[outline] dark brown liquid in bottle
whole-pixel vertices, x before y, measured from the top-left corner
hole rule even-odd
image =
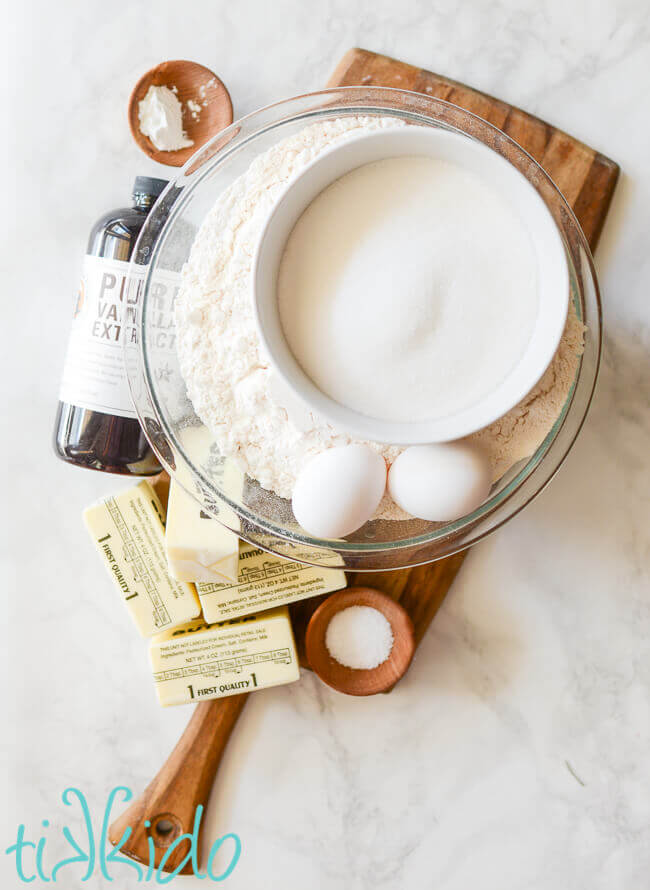
[[[62,402],[59,402],[55,423],[53,441],[55,452],[62,460],[79,466],[104,472],[127,475],[144,476],[160,473],[161,467],[144,434],[137,419],[116,416]],[[90,234],[87,252],[93,255],[116,260],[128,261],[146,217],[156,198],[156,194],[138,190],[138,182],[147,180],[137,179],[133,207],[106,213],[96,224]],[[164,185],[163,180],[152,181]],[[159,186],[153,190],[157,193],[161,190]]]

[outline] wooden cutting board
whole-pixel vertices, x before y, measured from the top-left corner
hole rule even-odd
[[[471,88],[425,70],[361,49],[352,49],[340,61],[328,83],[330,87],[364,85],[386,86],[417,91],[462,106],[507,133],[541,164],[571,205],[593,250],[598,241],[620,170],[615,163],[574,138],[526,112]],[[177,835],[191,830],[197,805],[205,805],[226,743],[247,698],[242,695],[196,705],[188,727],[167,762],[143,794],[111,827],[109,836],[112,843],[118,843],[127,826],[133,827],[133,834],[121,848],[122,853],[144,862],[148,861],[147,836],[153,837],[158,862]],[[461,566],[465,552],[420,567],[388,572],[349,575],[349,583],[379,588],[403,604],[413,620],[417,645],[421,641]],[[319,597],[291,605],[290,610],[302,666],[307,667],[304,649],[305,630],[312,613],[324,597]],[[168,859],[165,870],[172,871],[184,857],[186,846]],[[145,820],[149,820],[151,827],[145,828]]]

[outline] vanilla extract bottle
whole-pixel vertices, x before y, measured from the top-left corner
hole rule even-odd
[[[53,439],[55,454],[64,461],[89,469],[125,475],[146,476],[160,472],[161,468],[141,428],[131,399],[123,356],[123,324],[126,319],[126,284],[131,254],[148,213],[167,184],[165,180],[139,176],[135,180],[131,207],[115,210],[105,214],[97,221],[90,234],[62,379]]]

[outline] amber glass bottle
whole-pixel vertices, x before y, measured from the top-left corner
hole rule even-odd
[[[75,465],[104,472],[141,476],[156,474],[161,468],[141,428],[131,401],[123,359],[122,326],[126,311],[128,263],[138,235],[155,200],[167,184],[165,180],[137,176],[134,186],[132,206],[107,213],[98,220],[90,234],[63,375],[54,433],[54,449],[59,458]]]

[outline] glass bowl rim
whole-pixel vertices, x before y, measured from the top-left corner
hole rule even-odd
[[[386,568],[405,568],[429,563],[461,551],[481,540],[514,517],[542,491],[555,475],[566,458],[581,429],[589,409],[597,379],[602,345],[602,311],[598,283],[589,246],[572,209],[551,178],[536,160],[507,134],[479,116],[443,99],[407,90],[375,86],[331,87],[274,102],[247,114],[216,135],[193,155],[166,188],[159,199],[160,203],[176,189],[179,193],[166,214],[163,225],[147,258],[142,310],[138,330],[139,373],[144,370],[148,397],[167,440],[173,441],[175,458],[179,454],[193,478],[199,478],[204,486],[211,484],[185,452],[177,438],[167,425],[152,382],[145,347],[145,325],[148,287],[160,248],[167,233],[204,177],[209,175],[217,164],[262,134],[287,124],[337,114],[385,114],[457,130],[470,138],[477,136],[424,111],[414,112],[394,105],[373,105],[368,96],[379,98],[406,97],[419,103],[446,108],[503,141],[529,162],[559,203],[586,262],[595,297],[597,329],[596,352],[590,389],[583,400],[582,416],[576,421],[562,454],[540,484],[533,486],[569,417],[583,369],[582,358],[570,392],[560,416],[543,441],[502,490],[470,514],[431,532],[393,542],[369,543],[340,540],[320,540],[277,525],[230,498],[221,491],[211,491],[211,497],[228,505],[238,517],[250,523],[254,529],[232,530],[249,543],[282,556],[289,555],[255,536],[259,530],[284,544],[321,549],[325,553],[358,556],[389,553],[394,554],[437,543],[468,529],[469,541],[463,537],[436,556],[413,559]],[[359,103],[334,103],[279,117],[232,145],[243,126],[277,109],[283,109],[306,100],[339,96],[358,97]],[[487,528],[474,528],[502,507],[525,486],[530,489],[521,502]],[[176,471],[153,441],[154,451],[173,478]],[[141,267],[138,248],[147,228],[146,222],[131,260],[131,267]],[[378,571],[377,566],[355,566],[352,571]],[[130,375],[129,379],[138,414],[143,420]],[[565,243],[571,266],[576,265],[569,246]],[[213,145],[225,140],[223,146],[210,154]],[[179,185],[189,174],[190,183]],[[207,153],[205,161],[196,166]],[[566,243],[565,232],[560,233]]]

